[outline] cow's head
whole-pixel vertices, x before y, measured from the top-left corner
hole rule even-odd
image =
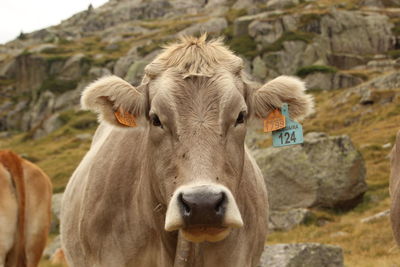
[[[154,179],[152,189],[160,202],[168,207],[165,220],[165,230],[170,231],[181,229],[184,237],[194,242],[210,241],[214,242],[224,239],[229,233],[231,228],[242,227],[243,221],[237,202],[238,192],[241,188],[245,158],[245,138],[247,121],[251,117],[265,118],[272,109],[281,107],[284,102],[288,103],[292,119],[306,116],[312,109],[312,99],[304,93],[304,84],[297,78],[281,76],[261,86],[254,85],[245,78],[242,61],[217,40],[206,42],[204,36],[199,38],[185,38],[179,43],[171,45],[150,64],[146,68],[142,84],[136,88],[119,78],[112,76],[103,78],[90,85],[83,93],[82,102],[84,108],[99,111],[100,119],[118,127],[122,127],[116,119],[114,112],[120,109],[137,117],[139,127],[145,127],[149,168],[150,176]],[[137,144],[132,140],[132,146]]]

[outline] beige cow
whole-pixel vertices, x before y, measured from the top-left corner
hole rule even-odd
[[[50,224],[51,214],[50,210],[51,202],[52,186],[49,178],[40,168],[28,161],[21,158],[13,152],[7,150],[5,151],[0,151],[0,267],[33,267],[38,266],[43,250],[46,244],[48,232]]]
[[[230,51],[218,40],[209,41],[203,36],[199,38],[184,38],[178,43],[169,46],[146,68],[142,84],[136,88],[116,76],[105,77],[88,86],[83,93],[81,102],[83,107],[97,112],[101,123],[93,139],[92,146],[74,173],[67,186],[62,205],[61,218],[61,239],[67,261],[70,266],[218,266],[241,267],[256,266],[263,249],[267,232],[268,205],[266,188],[260,171],[244,143],[248,119],[253,116],[264,118],[270,111],[287,102],[293,118],[303,117],[312,110],[313,103],[312,98],[304,93],[304,84],[298,79],[285,76],[279,77],[262,86],[251,83],[245,78],[242,60]],[[135,115],[137,127],[130,128],[120,124],[125,120],[117,119],[116,112],[128,120]]]
[[[400,246],[400,181],[400,131],[399,131],[396,138],[396,142],[390,154],[391,162],[390,186],[389,190],[391,198],[391,203],[390,214],[393,232],[396,241]]]

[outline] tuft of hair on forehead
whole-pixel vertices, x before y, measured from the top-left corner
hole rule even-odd
[[[164,51],[151,63],[146,68],[145,73],[151,78],[156,76],[167,69],[173,69],[185,78],[192,76],[201,76],[210,77],[214,75],[216,71],[222,68],[234,73],[238,73],[242,69],[243,65],[242,59],[237,56],[224,45],[221,38],[207,40],[207,34],[204,34],[199,37],[189,36],[182,36],[179,41],[164,47]]]

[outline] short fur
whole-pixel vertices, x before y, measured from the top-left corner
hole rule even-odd
[[[51,186],[49,178],[37,167],[23,159],[11,151],[0,151],[0,185],[1,183],[0,195],[1,201],[4,205],[0,207],[0,213],[3,214],[5,221],[0,221],[0,233],[2,237],[0,241],[0,266],[13,267],[32,267],[37,266],[46,243],[48,230],[50,222]],[[14,228],[10,228],[5,232],[5,228],[14,224],[18,225]],[[12,247],[8,246],[12,243]]]
[[[399,246],[400,244],[400,131],[399,131],[396,138],[396,142],[390,154],[391,164],[390,183],[389,190],[392,202],[391,201],[390,215],[393,233],[396,241]]]
[[[169,46],[151,63],[146,67],[142,84],[136,89],[115,77],[102,78],[88,87],[82,95],[82,106],[100,113],[101,123],[93,139],[92,146],[72,176],[67,186],[62,204],[61,240],[65,255],[70,266],[236,266],[256,266],[263,250],[267,229],[268,206],[266,189],[261,172],[244,144],[247,118],[254,114],[259,117],[264,117],[273,109],[287,102],[294,118],[306,116],[312,109],[312,98],[304,94],[304,84],[296,78],[280,77],[261,87],[245,78],[242,60],[222,45],[220,40],[206,41],[206,35],[199,38],[187,37]],[[201,185],[209,188],[224,188],[229,194],[227,212],[233,218],[231,222],[243,220],[242,228],[232,228],[229,235],[221,241],[214,243],[191,243],[181,237],[182,230],[169,232],[164,230],[165,221],[173,222],[167,229],[183,227],[176,205],[177,192]],[[138,127],[127,130],[120,130],[112,113],[121,107],[131,112],[140,120]],[[237,123],[238,114],[246,114],[243,122]],[[152,121],[157,114],[160,124]],[[171,220],[166,220],[166,216],[176,216]]]

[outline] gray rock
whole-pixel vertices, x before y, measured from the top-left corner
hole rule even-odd
[[[382,75],[361,84],[355,87],[348,91],[344,92],[342,99],[344,101],[354,94],[361,96],[360,104],[374,104],[372,103],[383,101],[384,103],[390,101],[390,99],[379,99],[372,93],[381,91],[394,90],[400,87],[400,71],[395,71],[387,73]]]
[[[307,221],[307,219],[312,218],[313,215],[309,210],[305,209],[290,209],[292,210],[280,211],[271,211],[269,217],[269,230],[276,231],[287,231],[293,228],[298,225],[303,223]]]
[[[89,71],[89,75],[91,80],[94,80],[104,76],[111,75],[111,71],[110,70],[106,68],[96,67],[92,67]]]
[[[380,212],[372,216],[364,218],[359,221],[362,223],[372,223],[381,219],[389,216],[390,215],[390,211],[388,208],[387,210]]]
[[[58,194],[53,194],[52,199],[52,207],[51,205],[52,218],[51,222],[50,231],[52,233],[59,233],[60,219],[61,201],[62,201],[63,193],[56,193]]]
[[[56,113],[52,115],[44,121],[42,127],[38,128],[35,132],[33,136],[34,139],[38,139],[49,134],[58,129],[65,123],[60,119],[59,114],[60,113]]]
[[[383,53],[391,49],[393,45],[393,36],[391,30],[392,25],[386,15],[373,12],[351,11],[340,10],[332,9],[328,14],[321,19],[322,35],[331,40],[330,41],[331,49],[333,54],[348,53],[361,55],[366,54]]]
[[[345,135],[329,137],[322,133],[309,133],[304,138],[304,144],[280,148],[255,149],[253,153],[257,162],[260,167],[269,190],[269,202],[271,210],[283,210],[297,208],[320,207],[348,209],[359,203],[367,189],[365,178],[366,171],[363,158],[353,145],[349,137]]]
[[[253,65],[253,69],[252,73],[254,77],[263,82],[266,77],[268,72],[268,70],[263,60],[258,56],[253,60],[252,67]]]
[[[331,54],[327,56],[328,60],[328,64],[332,66],[334,66],[343,70],[348,69],[350,69],[357,66],[364,65],[366,61],[362,56],[353,54]]]
[[[374,70],[380,71],[382,72],[386,71],[390,71],[394,69],[395,68],[399,67],[399,63],[395,60],[391,59],[383,59],[379,60],[373,60],[368,62],[366,67],[369,69]]]
[[[64,66],[60,76],[61,79],[70,80],[76,80],[80,78],[84,75],[85,75],[88,70],[89,66],[83,61],[85,59],[85,55],[81,53],[78,53],[67,60]]]
[[[341,248],[337,246],[314,243],[300,243],[298,244],[280,244],[268,246],[266,245],[260,261],[259,267],[344,267],[343,253]]]
[[[224,29],[228,27],[228,24],[225,18],[213,18],[205,22],[195,24],[183,30],[178,33],[178,36],[187,35],[194,35],[204,33],[219,35]]]
[[[115,75],[121,77],[125,77],[126,73],[127,73],[128,69],[132,64],[137,57],[137,56],[132,55],[128,55],[128,56],[121,57],[116,63],[114,67],[114,71],[113,71]]]
[[[304,80],[306,83],[307,89],[311,89],[316,90],[314,89],[323,90],[328,90],[332,89],[332,87],[333,79],[335,75],[334,73],[329,73],[315,72],[306,76]]]
[[[146,66],[147,66],[149,62],[147,61],[140,60],[136,61],[130,66],[126,75],[124,78],[126,81],[134,85],[139,85],[144,74],[144,70]]]
[[[249,33],[249,29],[248,29],[251,22],[255,20],[258,16],[257,15],[255,15],[250,16],[243,16],[236,19],[235,20],[233,26],[233,35],[235,36],[239,36],[248,35]]]
[[[292,7],[299,4],[301,2],[298,0],[269,0],[267,3],[267,8],[272,9],[282,9],[290,7]]]
[[[310,74],[304,79],[306,83],[308,89],[332,90],[333,89],[346,88],[355,86],[363,82],[362,78],[345,73],[337,72],[339,73],[328,73],[316,72],[311,74]]]

